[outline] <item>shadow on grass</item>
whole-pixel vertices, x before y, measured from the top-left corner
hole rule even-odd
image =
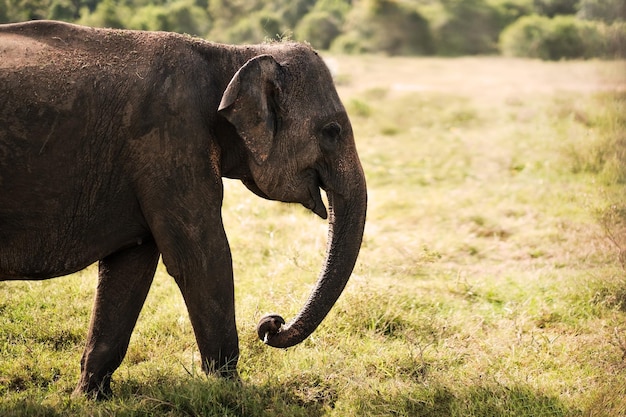
[[[495,417],[502,416],[533,416],[555,417],[580,415],[582,411],[569,408],[556,397],[541,394],[525,386],[508,387],[496,385],[466,387],[421,387],[413,391],[389,392],[351,389],[348,397],[343,398],[339,388],[323,384],[299,384],[296,380],[284,383],[273,382],[258,386],[246,383],[239,383],[211,378],[161,378],[153,382],[129,380],[117,384],[116,397],[109,401],[95,402],[84,399],[69,399],[69,393],[40,393],[34,396],[26,394],[12,401],[0,403],[0,416],[45,416],[50,417],[76,415],[119,416],[227,416],[318,417],[331,413],[337,402],[341,401],[341,409],[352,415],[377,415],[426,417],[475,416]]]
[[[114,396],[111,400],[98,402],[84,398],[71,398],[70,392],[54,391],[53,386],[48,392],[44,389],[34,389],[16,393],[0,401],[0,416],[6,417],[107,416],[251,416],[267,416],[320,417],[333,407],[336,400],[336,392],[330,389],[315,387],[297,387],[293,384],[282,385],[275,383],[256,386],[252,384],[235,382],[212,377],[199,376],[194,378],[164,377],[152,381],[138,380],[127,380],[114,383]]]
[[[129,383],[120,385],[119,401],[123,403],[127,401],[136,410],[147,410],[158,415],[213,416],[295,416],[319,417],[323,415],[325,411],[333,407],[336,397],[331,390],[312,387],[297,387],[291,384],[280,384],[276,383],[260,385],[229,381],[211,377],[200,376],[192,379],[174,380],[164,383],[146,385]]]
[[[382,395],[378,393],[367,398],[363,398],[362,408],[359,412],[363,415],[380,415],[426,417],[472,416],[477,417],[508,417],[512,416],[527,417],[560,417],[581,415],[581,411],[569,408],[555,396],[544,395],[524,386],[505,387],[492,385],[493,386],[479,386],[463,388],[453,391],[445,387],[431,387],[408,394],[399,394],[394,396]]]

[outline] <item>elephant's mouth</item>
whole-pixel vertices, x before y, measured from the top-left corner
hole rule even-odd
[[[310,186],[309,191],[311,199],[307,204],[303,204],[304,206],[312,211],[323,219],[327,219],[327,211],[321,197],[320,187],[316,186]]]
[[[312,211],[324,220],[328,218],[326,207],[322,199],[321,194],[321,189],[325,188],[325,187],[319,176],[316,172],[312,170],[309,179],[308,184],[308,188],[309,200],[302,203],[303,206]]]
[[[321,189],[326,189],[325,185],[315,170],[310,170],[306,178],[301,184],[300,189],[304,188],[308,189],[302,201],[300,201],[303,206],[316,214],[323,219],[327,219],[328,216],[326,208],[321,196]],[[244,185],[255,194],[263,198],[270,200],[276,199],[271,197],[259,188],[255,182],[249,179],[241,179]],[[281,200],[295,202],[299,200],[289,199],[278,198]]]

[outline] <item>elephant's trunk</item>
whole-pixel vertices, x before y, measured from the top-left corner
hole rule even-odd
[[[329,233],[326,257],[323,268],[316,285],[305,305],[296,317],[288,325],[279,315],[269,315],[262,318],[257,327],[258,336],[267,344],[274,347],[285,348],[298,344],[308,337],[324,319],[342,292],[353,270],[361,245],[365,222],[367,203],[367,194],[365,180],[358,158],[351,160],[354,171],[350,174],[344,173],[344,181],[348,180],[344,187],[329,189],[327,193],[329,204]]]

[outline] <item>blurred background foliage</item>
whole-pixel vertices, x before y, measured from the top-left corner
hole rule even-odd
[[[270,2],[259,0],[0,0],[0,22],[15,22],[36,19],[53,19],[100,27],[174,31],[226,43],[257,43],[273,39],[287,38],[308,42],[318,49],[346,53],[383,53],[389,55],[439,55],[448,56],[498,54],[554,60],[566,58],[626,58],[626,2],[622,0],[277,0]]]

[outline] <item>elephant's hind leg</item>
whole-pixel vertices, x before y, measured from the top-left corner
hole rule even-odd
[[[81,361],[81,377],[74,394],[85,393],[97,399],[104,399],[111,395],[110,381],[112,373],[117,369],[126,353],[132,332],[151,285],[159,257],[159,253],[154,242],[150,241],[137,246],[117,252],[101,260],[99,264],[99,279],[93,312],[85,349]]]

